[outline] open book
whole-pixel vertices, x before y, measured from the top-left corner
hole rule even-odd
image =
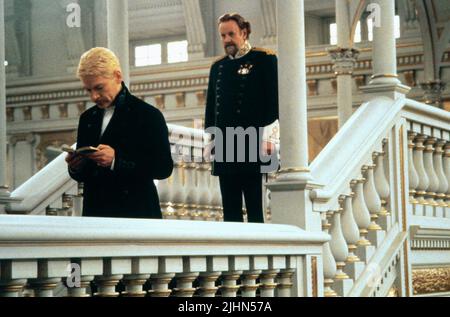
[[[76,150],[68,146],[62,146],[61,150],[62,149],[65,152],[69,153],[82,154],[90,154],[99,150],[98,148],[90,146],[82,147]]]

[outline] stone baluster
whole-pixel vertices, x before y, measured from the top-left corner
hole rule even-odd
[[[87,293],[87,290],[89,286],[90,288],[90,284],[94,279],[94,275],[89,275],[91,276],[81,276],[80,281],[80,286],[78,287],[71,287],[71,286],[67,284],[67,280],[65,278],[64,280],[64,284],[67,288],[67,297],[90,297],[91,295]]]
[[[265,270],[261,273],[260,278],[260,296],[263,297],[274,297],[275,293],[275,289],[276,289],[278,285],[275,281],[276,278],[279,272],[279,270],[273,269],[268,269],[270,270]]]
[[[281,270],[277,277],[277,284],[278,284],[275,295],[277,297],[292,297],[293,279],[293,277],[295,273],[295,269],[290,268],[286,268]]]
[[[390,188],[389,183],[386,177],[385,167],[384,163],[385,159],[385,151],[380,151],[382,152],[377,152],[374,156],[374,160],[376,167],[374,173],[376,191],[380,197],[381,201],[381,210],[379,216],[387,217],[391,214],[388,211],[387,205],[390,194]]]
[[[128,275],[132,275],[132,260],[124,258],[104,258],[103,261],[103,270],[102,274],[95,277],[94,281],[97,286],[97,293],[94,294],[95,297],[117,297],[121,294],[116,291],[116,287],[123,278]]]
[[[350,263],[357,262],[361,260],[356,256],[355,252],[357,248],[357,244],[359,240],[359,229],[354,217],[353,212],[352,204],[352,200],[354,196],[354,192],[349,195],[342,197],[343,201],[343,209],[341,217],[342,231],[347,244],[348,244],[348,256],[345,262]]]
[[[103,268],[104,264],[102,259],[72,259],[70,266],[67,267],[67,276],[63,278],[63,282],[67,289],[67,297],[90,297],[92,293],[88,293],[88,289],[91,290],[90,288],[91,282],[95,280],[95,276],[101,276],[103,273]],[[80,285],[76,285],[77,279],[79,278]]]
[[[83,188],[84,184],[82,183],[77,183],[76,189],[77,191],[75,195],[73,197],[73,216],[77,217],[81,217],[83,212]]]
[[[216,282],[221,275],[223,270],[224,271],[228,270],[228,259],[225,257],[207,257],[207,268],[206,272],[201,272],[199,278],[199,287],[198,292],[199,296],[204,297],[215,297],[219,287],[216,286]]]
[[[324,285],[324,297],[336,297],[337,293],[332,289],[334,282],[333,278],[336,276],[336,271],[337,266],[330,247],[330,243],[328,242],[323,245],[323,263]],[[328,214],[324,213],[322,215],[322,229],[324,233],[328,234],[331,225],[329,224],[328,219]]]
[[[125,275],[123,279],[122,278],[122,282],[125,286],[125,290],[126,291],[122,292],[121,296],[126,297],[145,297],[147,293],[147,292],[143,290],[143,288],[147,281],[150,277],[150,274],[131,274],[129,275]]]
[[[210,203],[211,203],[211,194],[209,186],[209,164],[202,163],[197,166],[198,184],[198,207],[201,212],[202,219],[206,220],[210,220],[210,212],[212,211]]]
[[[256,292],[260,285],[256,283],[258,278],[262,272],[261,270],[249,270],[243,272],[241,282],[242,282],[241,291],[241,296],[244,297],[256,297]]]
[[[116,287],[120,281],[123,277],[123,275],[114,275],[96,276],[94,280],[95,283],[97,287],[97,292],[93,295],[96,297],[117,297],[121,294],[118,292],[116,292]]]
[[[169,178],[162,180],[158,180],[157,183],[157,189],[160,201],[161,211],[162,209],[162,214],[164,219],[172,219],[174,216],[173,212],[173,208],[171,207],[170,202],[173,201],[173,190],[174,186],[173,181],[173,176],[172,174]]]
[[[199,296],[202,297],[214,297],[217,292],[218,288],[216,284],[217,279],[221,276],[221,272],[203,272],[205,273],[200,273],[199,280]]]
[[[183,259],[178,257],[174,258],[164,257],[160,257],[158,260],[158,274],[152,274],[150,279],[151,281],[151,290],[148,292],[150,297],[168,297],[173,292],[169,287],[170,283],[177,273],[183,273]]]
[[[126,274],[121,282],[125,285],[125,290],[120,296],[127,297],[145,297],[147,293],[144,289],[144,287],[149,280],[152,274],[157,274],[159,265],[159,259],[155,257],[150,258],[140,257],[136,257],[131,259],[131,274]]]
[[[214,194],[211,196],[213,196],[212,203],[213,208],[216,218],[217,221],[222,221],[223,219],[223,212],[220,189],[219,178],[215,176],[211,176],[210,180],[211,182],[210,183],[212,190]]]
[[[435,169],[433,161],[434,151],[434,145],[437,141],[436,138],[430,137],[425,140],[424,161],[424,166],[429,180],[429,184],[426,195],[428,204],[434,206],[438,205],[435,200],[437,192],[439,188],[439,180],[437,175]]]
[[[443,162],[444,172],[446,176],[447,180],[447,182],[449,185],[446,194],[446,200],[447,208],[450,208],[450,142],[447,142],[444,149],[445,149],[444,157]],[[446,217],[450,217],[450,211],[449,210]]]
[[[61,278],[37,278],[39,279],[34,279],[29,281],[29,285],[30,287],[34,292],[34,296],[37,297],[53,297],[54,295],[54,289],[58,286],[61,281]]]
[[[447,180],[444,170],[443,166],[444,156],[445,153],[443,149],[447,141],[443,140],[438,140],[435,146],[435,150],[433,160],[435,168],[439,181],[439,187],[437,191],[436,201],[440,207],[446,207],[445,199],[448,188],[450,185]]]
[[[176,279],[177,285],[174,291],[174,295],[178,297],[192,297],[197,290],[193,286],[194,281],[199,277],[200,272],[205,272],[207,268],[207,264],[206,257],[183,257],[183,272],[176,274]]]
[[[345,296],[353,285],[353,283],[348,275],[343,271],[346,265],[345,261],[346,261],[349,255],[349,251],[348,246],[342,231],[342,226],[341,219],[344,208],[340,207],[335,212],[334,210],[332,217],[330,233],[331,236],[330,245],[331,250],[336,263],[337,270],[334,279],[334,284],[333,288],[339,296]],[[339,199],[339,206],[343,205],[344,198],[342,195]]]
[[[29,286],[34,292],[34,297],[53,297],[55,288],[62,283],[62,277],[67,276],[67,268],[69,265],[69,260],[39,260],[37,269],[38,273],[37,278],[28,280]]]
[[[275,256],[268,256],[268,270],[263,270],[260,276],[260,297],[274,297],[277,289],[278,288],[277,277],[281,269],[287,269],[287,262],[285,257]]]
[[[233,271],[231,272],[223,272],[222,276],[222,280],[221,291],[222,297],[237,297],[237,293],[240,287],[237,283],[238,280],[243,272],[241,271]]]
[[[354,217],[359,229],[360,235],[360,239],[357,243],[357,246],[368,246],[372,244],[366,239],[368,232],[368,228],[370,224],[370,214],[365,203],[363,188],[363,184],[366,179],[362,178],[351,182],[355,193],[355,195],[352,201],[352,208]]]
[[[0,260],[0,297],[25,297],[25,295],[27,284],[27,279],[36,278],[38,275],[38,265],[37,261],[24,261],[4,260]]]
[[[175,274],[173,273],[160,273],[152,275],[151,276],[151,282],[152,288],[148,293],[150,297],[169,297],[172,292],[172,291],[173,290],[169,289],[169,285],[172,280],[175,276]]]
[[[173,179],[173,187],[172,206],[174,214],[178,219],[184,215],[185,211],[184,206],[184,202],[186,198],[185,184],[184,181],[185,180],[184,175],[185,170],[183,162],[174,162]]]
[[[73,216],[74,199],[74,195],[68,194],[69,193],[64,193],[62,196],[62,208],[59,214],[61,216]]]
[[[260,276],[263,270],[267,270],[269,267],[268,258],[265,256],[251,256],[249,259],[249,266],[247,270],[244,270],[241,279],[242,286],[241,287],[241,297],[257,297],[257,291],[261,284],[257,283],[258,279]]]
[[[246,257],[228,256],[228,271],[224,271],[222,275],[222,280],[221,291],[222,297],[237,297],[237,293],[241,286],[237,284],[244,270],[249,270],[250,266],[249,259],[250,258]]]
[[[343,212],[343,208],[339,208],[339,209],[333,212],[330,231],[331,238],[330,243],[330,247],[334,258],[336,262],[337,270],[335,278],[336,279],[340,280],[349,278],[347,274],[343,270],[345,266],[345,261],[347,260],[349,253],[347,244],[342,231],[341,218],[341,213]],[[342,199],[340,199],[340,204],[342,204]]]
[[[364,200],[368,210],[370,214],[371,222],[367,230],[375,231],[376,230],[382,230],[382,228],[377,224],[378,216],[381,210],[381,201],[375,186],[374,177],[374,169],[375,165],[368,165],[363,167],[363,174],[365,170],[366,177],[366,181],[363,186],[364,196]]]
[[[25,286],[28,280],[24,279],[6,280],[0,279],[0,298],[3,297],[21,297]]]
[[[425,140],[425,136],[421,134],[418,134],[415,140],[415,146],[413,156],[414,161],[414,165],[418,175],[419,181],[416,191],[416,198],[419,204],[427,205],[428,203],[424,198],[426,194],[427,190],[429,186],[429,179],[425,170],[424,163],[424,152],[425,148],[423,144]]]
[[[419,202],[415,197],[415,196],[417,192],[416,190],[419,184],[419,177],[415,167],[414,158],[414,151],[415,147],[414,140],[417,134],[413,132],[408,132],[408,165],[409,187],[409,199],[411,204],[418,204]]]
[[[215,221],[217,221],[216,217],[219,210],[217,208],[220,203],[220,196],[216,197],[220,194],[215,187],[216,181],[215,179],[218,178],[211,175],[211,167],[208,163],[208,171],[204,173],[208,174],[207,179],[209,195],[209,200],[207,209],[208,215],[208,220]]]
[[[183,207],[184,212],[180,214],[180,219],[190,220],[194,220],[197,218],[198,200],[198,192],[196,176],[196,163],[186,163],[184,166],[185,185],[184,187],[186,192]]]

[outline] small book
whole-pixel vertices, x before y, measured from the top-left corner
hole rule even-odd
[[[90,154],[99,150],[98,148],[90,146],[82,147],[76,150],[68,146],[64,146],[61,148],[64,152],[71,153],[80,154],[87,155],[85,154]]]

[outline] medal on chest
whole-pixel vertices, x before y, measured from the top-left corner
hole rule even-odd
[[[254,66],[248,63],[245,64],[241,65],[240,64],[240,69],[238,70],[238,74],[242,76],[248,75],[251,71],[253,67]]]

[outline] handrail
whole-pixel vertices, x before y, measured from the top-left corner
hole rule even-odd
[[[55,217],[23,216],[1,215],[0,220],[1,227],[0,234],[0,259],[62,258],[61,245],[68,244],[72,246],[70,257],[95,257],[118,256],[116,246],[128,245],[133,247],[120,249],[120,256],[138,256],[140,252],[153,253],[159,256],[204,255],[226,255],[229,249],[230,255],[236,255],[241,252],[248,253],[249,248],[243,246],[251,246],[253,254],[286,254],[307,245],[315,245],[319,247],[329,240],[329,236],[321,232],[307,232],[297,227],[288,225],[282,225],[230,223],[207,223],[191,221],[93,218]],[[29,250],[39,248],[39,254],[27,252],[17,252],[19,248]],[[78,247],[84,243],[88,243],[89,247]],[[181,244],[190,248],[180,248]],[[211,247],[216,244],[218,248]],[[109,247],[105,248],[106,243]]]

